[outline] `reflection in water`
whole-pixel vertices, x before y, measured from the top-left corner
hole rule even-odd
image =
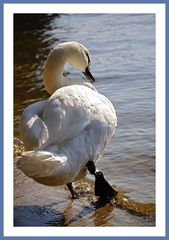
[[[117,110],[118,122],[118,127],[114,137],[98,166],[105,174],[109,181],[115,183],[114,187],[118,189],[116,204],[104,203],[96,207],[91,203],[96,200],[93,194],[93,186],[83,181],[75,184],[76,190],[81,193],[81,198],[74,201],[70,200],[68,192],[63,188],[48,188],[34,182],[23,175],[16,167],[16,157],[14,167],[14,180],[15,226],[75,226],[155,226],[155,204],[151,203],[155,201],[155,96],[155,63],[154,45],[155,33],[155,19],[153,14],[134,15],[130,14],[101,15],[93,14],[50,15],[44,14],[14,14],[14,138],[14,157],[18,156],[24,151],[24,146],[19,139],[19,131],[20,117],[24,108],[32,103],[49,97],[43,86],[43,65],[50,50],[59,42],[74,40],[84,43],[91,50],[93,71],[96,78],[96,88],[113,102]],[[130,192],[123,191],[131,188]],[[140,199],[137,202],[131,199]],[[122,189],[117,187],[121,185]]]
[[[30,206],[16,206],[14,209],[14,226],[63,226],[65,221],[64,214],[54,209],[52,209],[52,206],[59,204],[60,202],[56,203],[55,203],[44,206]]]
[[[141,203],[128,198],[122,194],[120,192],[117,196],[117,199],[116,206],[127,210],[131,213],[133,214],[145,216],[148,216],[152,214],[155,214],[155,204],[151,203]]]
[[[19,124],[20,116],[24,108],[30,104],[43,99],[49,96],[44,89],[43,84],[43,66],[47,56],[50,50],[49,46],[53,43],[45,40],[48,36],[47,32],[50,28],[50,23],[52,18],[53,20],[53,15],[35,14],[14,14],[14,120],[15,126],[14,131],[18,136],[19,130]],[[55,18],[60,17],[56,13]],[[45,39],[43,38],[46,34]],[[57,42],[55,38],[55,43]]]
[[[113,217],[112,212],[114,211],[115,207],[115,205],[108,204],[107,203],[104,207],[96,209],[96,210],[93,216],[94,221],[96,226],[106,226],[106,225],[109,220],[109,218],[111,218],[113,219],[112,215]]]

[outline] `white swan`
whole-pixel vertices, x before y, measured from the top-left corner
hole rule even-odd
[[[24,174],[38,182],[46,185],[55,186],[66,184],[71,192],[73,197],[75,197],[75,193],[72,187],[71,183],[82,178],[86,175],[87,169],[93,174],[95,174],[95,168],[94,163],[101,158],[103,151],[113,134],[117,123],[116,113],[112,104],[106,97],[98,93],[92,84],[81,81],[77,79],[71,79],[63,76],[64,63],[68,63],[83,72],[88,79],[93,83],[94,79],[89,70],[90,60],[89,53],[86,47],[77,42],[66,42],[58,45],[52,50],[47,59],[44,69],[44,82],[45,88],[52,96],[48,99],[37,102],[29,106],[24,110],[21,121],[21,131],[22,137],[26,150],[19,159],[18,163],[18,167],[22,170]]]

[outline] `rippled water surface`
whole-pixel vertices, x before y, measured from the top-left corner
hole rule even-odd
[[[69,197],[69,193],[65,187],[48,187],[41,185],[26,177],[15,166],[14,173],[14,211],[15,217],[14,226],[155,226],[155,114],[155,16],[151,14],[86,14],[40,15],[15,15],[14,55],[14,144],[15,156],[20,154],[24,147],[19,140],[19,123],[21,114],[24,108],[34,102],[49,97],[43,86],[43,65],[50,50],[60,42],[73,40],[78,41],[87,46],[90,51],[92,63],[91,70],[96,79],[95,87],[112,101],[116,109],[118,120],[118,126],[116,132],[97,167],[103,171],[108,181],[112,183],[119,191],[117,205],[106,204],[96,210],[91,203],[94,199],[93,192],[93,186],[83,182],[77,183],[75,187],[80,191],[85,190],[80,199],[72,201]],[[71,67],[66,65],[65,73],[81,77],[83,76]]]

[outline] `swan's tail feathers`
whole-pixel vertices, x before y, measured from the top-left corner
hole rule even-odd
[[[22,154],[22,156],[18,157],[17,166],[25,175],[29,177],[34,179],[36,181],[46,185],[52,185],[50,186],[56,185],[60,185],[65,184],[65,180],[67,171],[67,166],[66,161],[67,163],[67,158],[66,156],[62,156],[56,155],[46,151],[27,151]]]

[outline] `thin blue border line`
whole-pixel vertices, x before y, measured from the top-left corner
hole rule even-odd
[[[169,70],[167,67],[169,63],[169,49],[167,43],[169,40],[168,34],[169,34],[168,26],[169,18],[168,14],[169,12],[169,8],[168,1],[157,1],[159,0],[153,1],[149,0],[149,1],[144,0],[136,1],[127,1],[123,0],[115,1],[112,0],[108,1],[88,1],[90,0],[82,1],[69,1],[65,0],[61,1],[49,0],[48,2],[41,0],[32,1],[34,0],[27,1],[23,1],[21,0],[15,1],[15,2],[11,0],[12,1],[5,1],[0,3],[1,24],[0,25],[2,30],[1,35],[0,42],[1,52],[2,54],[3,52],[3,3],[47,3],[45,4],[52,3],[160,3],[165,3],[166,5],[166,160],[167,160],[169,155],[169,150],[167,149],[168,141],[168,137],[169,129],[167,125],[167,122],[169,118],[168,115],[168,106],[169,96],[167,95],[168,91],[169,84],[168,82]],[[127,239],[127,240],[132,238],[137,239],[162,239],[166,239],[169,235],[169,230],[167,226],[169,226],[169,208],[167,204],[168,196],[168,185],[169,177],[167,173],[168,167],[169,169],[169,165],[168,161],[166,161],[166,233],[166,237],[112,237],[59,237],[55,236],[55,238],[59,238],[63,240],[70,239],[70,240],[79,239],[90,239],[95,240],[99,238],[100,239],[119,239],[117,240],[123,239]],[[3,55],[1,54],[0,61],[0,69],[1,75],[0,73],[1,78],[0,83],[0,96],[1,104],[0,113],[1,111],[0,121],[1,133],[3,133]],[[1,159],[0,166],[0,170],[1,178],[0,189],[2,193],[1,195],[1,199],[3,202],[3,162]],[[2,160],[3,158],[3,134],[0,135],[0,141],[2,142],[0,156]],[[35,237],[11,237],[14,239],[19,239],[17,238],[25,239],[32,238],[30,239],[35,239]],[[0,229],[0,239],[4,238],[3,237],[3,228],[1,228]],[[2,209],[0,219],[0,223],[3,222],[3,207]],[[39,237],[45,239],[49,239],[49,237]],[[5,237],[6,240],[10,237]],[[0,224],[1,227],[4,225]]]
[[[0,110],[0,132],[1,130],[0,139],[0,143],[1,147],[0,156],[1,161],[0,162],[1,163],[0,167],[0,171],[1,179],[0,188],[2,191],[1,197],[0,198],[0,202],[1,206],[3,206],[3,173],[3,71],[3,54],[0,55],[0,74],[0,80],[1,78],[0,85],[0,103],[1,101]],[[0,16],[1,26],[0,26],[3,31],[3,14],[2,5],[0,8]],[[2,207],[2,212],[0,209],[1,213],[0,220],[0,225],[3,226],[3,207]],[[1,34],[1,40],[0,45],[1,53],[3,52],[3,41],[2,43],[3,38],[3,34]],[[0,236],[2,235],[2,231],[1,226],[0,228]]]
[[[166,4],[166,236],[169,236],[169,209],[168,205],[169,197],[169,188],[168,190],[169,184],[169,175],[167,174],[169,169],[169,153],[168,144],[169,128],[168,124],[169,118],[169,113],[168,109],[169,97],[167,93],[168,93],[169,87],[169,67],[168,69],[169,63],[169,28],[169,4]]]
[[[1,94],[1,100],[3,96],[3,82],[1,82],[1,90],[0,88]],[[1,33],[1,48],[3,45],[3,37]],[[72,240],[76,237],[70,237],[68,238],[62,237],[62,239],[72,239]],[[168,84],[166,81],[166,91],[167,93],[168,88]],[[3,21],[1,21],[1,29],[3,29]],[[3,75],[3,66],[1,63],[2,68],[1,75]],[[1,8],[1,15],[3,19],[3,12]],[[93,240],[98,239],[98,237],[94,237],[92,238]],[[167,103],[168,101],[168,97],[166,93],[167,99],[166,97]],[[3,119],[2,122],[0,122],[2,128],[3,121]],[[1,176],[3,176],[3,173],[2,169],[4,168],[1,168],[2,173]],[[83,237],[78,237],[78,239],[81,239],[85,237]],[[130,239],[132,237],[126,237],[126,239]],[[168,52],[168,47],[166,45],[167,50],[167,54]],[[168,31],[167,33],[167,39],[168,41]],[[168,68],[167,70],[167,78],[168,76]],[[147,237],[145,238],[143,239],[151,239]],[[168,17],[166,14],[166,16],[168,22]],[[25,237],[23,238],[21,239],[28,239]],[[167,175],[167,180],[169,180],[167,174],[166,177]],[[100,240],[103,237],[99,237]],[[118,237],[119,240],[122,237]],[[168,54],[167,56],[167,61],[168,59]],[[167,134],[168,132],[168,127],[167,129]],[[168,150],[167,152],[167,157],[168,155]],[[1,56],[1,60],[2,62],[2,58]],[[167,118],[168,120],[168,116],[167,114]],[[45,236],[43,239],[45,238],[47,239]],[[108,237],[109,239],[112,237]],[[3,110],[3,109],[4,108],[0,109]],[[4,154],[2,153],[1,153],[2,155]],[[3,185],[2,188],[3,190]],[[167,43],[167,41],[165,42]],[[153,237],[152,239],[154,239]],[[2,49],[3,51],[3,48]],[[168,64],[168,61],[167,62]],[[168,112],[167,113],[168,115]],[[2,117],[2,114],[1,115]]]
[[[162,4],[160,3],[165,3],[168,1],[166,0],[133,0],[104,0],[106,1],[100,0],[67,0],[48,0],[50,1],[42,0],[24,0],[17,0],[15,1],[11,0],[8,0],[3,2],[4,3],[12,3],[10,4],[21,3],[25,4],[28,3],[35,3],[33,4],[40,3],[44,3],[48,4],[53,3],[60,3],[62,4],[67,3],[74,4],[74,3],[78,4],[84,3],[89,4],[96,3],[100,4],[99,3],[105,4],[108,3],[127,4],[140,4],[142,3],[147,4],[151,3],[158,4],[156,3]]]
[[[3,236],[3,229],[1,229],[3,225],[3,215],[4,211],[3,204],[3,170],[3,135],[4,137],[3,130],[4,130],[3,127],[3,6],[1,6],[0,9],[0,18],[1,22],[0,25],[0,29],[2,29],[0,40],[0,47],[1,51],[0,52],[2,53],[0,56],[0,104],[1,102],[0,109],[0,132],[1,130],[0,139],[1,148],[0,155],[0,174],[1,178],[0,189],[2,192],[2,193],[0,193],[1,196],[0,201],[0,206],[2,206],[1,214],[0,219],[0,238],[2,234]]]

